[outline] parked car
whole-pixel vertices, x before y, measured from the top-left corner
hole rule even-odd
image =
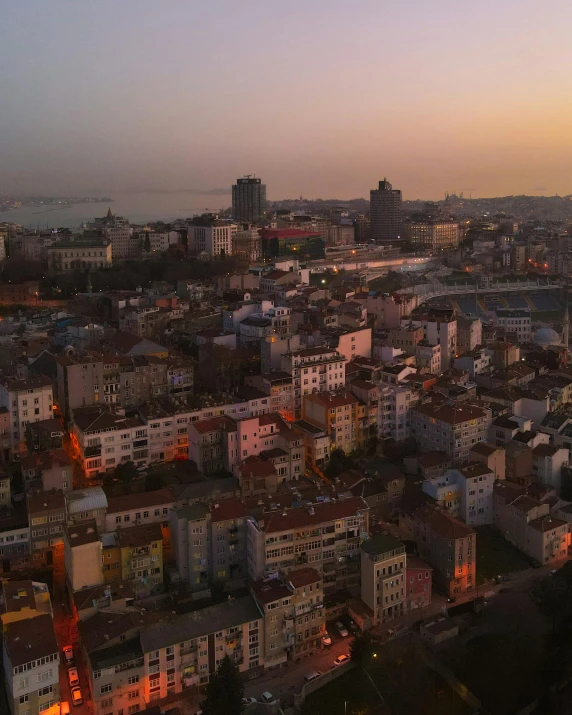
[[[71,645],[67,645],[69,646],[65,646],[62,650],[63,650],[64,662],[67,664],[73,663],[74,659],[73,649]]]
[[[348,631],[341,621],[335,622],[335,626],[338,631],[343,638],[348,637],[349,634]]]
[[[68,702],[63,700],[60,704],[60,715],[69,715],[70,713],[70,707]]]
[[[325,646],[330,646],[332,645],[332,641],[331,637],[327,632],[326,634],[322,636],[322,644]]]
[[[319,677],[323,674],[319,671],[314,671],[309,673],[304,676],[304,682],[307,683],[311,682]]]
[[[71,694],[72,702],[74,706],[79,706],[83,704],[83,696],[82,691],[80,687],[77,686],[71,689]]]
[[[73,667],[68,670],[68,679],[70,687],[71,688],[78,686],[80,682],[77,668]]]
[[[260,698],[260,701],[264,703],[272,703],[276,701],[276,699],[270,692],[266,691],[264,692],[263,692]]]
[[[334,667],[337,667],[351,660],[351,658],[350,654],[343,654],[339,656],[334,660]]]
[[[256,698],[251,696],[252,697],[243,697],[242,702],[242,703],[244,706],[252,704],[258,702]]]

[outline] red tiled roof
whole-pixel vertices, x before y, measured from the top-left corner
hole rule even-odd
[[[233,498],[219,501],[214,503],[211,508],[211,519],[213,523],[216,522],[225,521],[233,519],[245,518],[249,515],[246,506],[242,500]]]
[[[224,428],[228,431],[236,431],[236,423],[230,418],[224,415],[192,423],[192,426],[201,434],[205,434],[212,431],[216,431]]]
[[[264,525],[261,529],[266,533],[272,533],[321,524],[321,523],[354,516],[360,511],[368,510],[367,504],[360,496],[335,502],[316,503],[306,507],[299,507],[283,511],[264,512]]]
[[[322,578],[318,572],[318,571],[310,567],[305,567],[288,572],[287,578],[294,588],[298,588],[315,583],[322,580]]]

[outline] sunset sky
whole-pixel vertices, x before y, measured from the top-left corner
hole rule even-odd
[[[20,0],[4,3],[0,31],[2,54],[0,77],[0,192],[87,193],[126,191],[228,188],[241,174],[254,173],[264,178],[271,200],[294,196],[351,198],[365,195],[385,176],[409,198],[441,198],[447,190],[472,192],[473,196],[572,193],[572,3],[568,0],[483,0],[473,3],[456,0],[289,0]]]

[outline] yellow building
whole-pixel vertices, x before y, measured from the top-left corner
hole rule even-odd
[[[359,425],[361,417],[362,423],[365,417],[365,406],[360,404],[357,398],[345,390],[312,394],[304,397],[303,408],[303,419],[325,430],[330,439],[331,450],[340,449],[347,453],[354,451],[362,442]]]
[[[142,598],[162,591],[163,583],[163,538],[160,524],[155,523],[151,524],[135,526],[117,531],[117,542],[120,552],[120,557],[122,580],[129,581],[137,598]]]

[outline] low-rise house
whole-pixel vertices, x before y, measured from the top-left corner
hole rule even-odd
[[[407,612],[421,608],[425,608],[431,604],[432,592],[432,567],[415,555],[407,555],[405,580],[406,596],[406,608]]]
[[[42,491],[59,490],[66,492],[73,489],[73,464],[65,450],[60,447],[52,450],[31,454],[21,459],[21,467],[26,491],[41,489]]]

